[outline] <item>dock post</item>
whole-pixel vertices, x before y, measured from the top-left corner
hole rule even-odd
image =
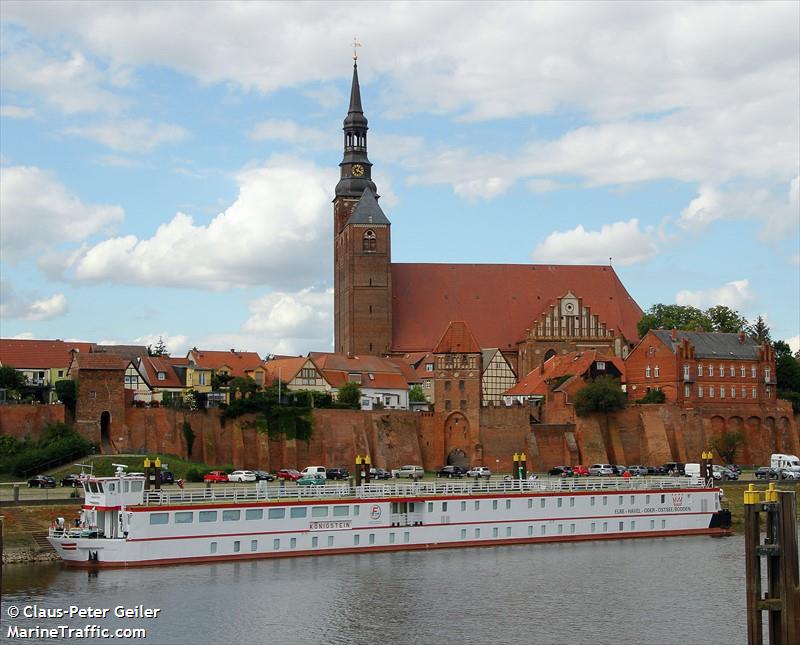
[[[750,484],[744,496],[747,619],[748,645],[761,645],[763,641],[762,611],[767,611],[769,643],[773,645],[789,645],[800,641],[800,572],[798,568],[798,547],[796,531],[796,501],[794,491],[779,491],[772,482],[761,500],[761,494]],[[761,557],[766,557],[767,591],[762,597],[761,570]],[[765,538],[762,544],[760,513],[766,514]]]
[[[20,498],[20,488],[18,484],[14,484],[13,487],[13,502],[18,505]]]
[[[360,454],[356,455],[355,462],[355,467],[354,471],[355,477],[355,484],[357,487],[362,485],[362,466],[361,468],[362,460]]]
[[[520,465],[519,467],[520,471],[520,475],[519,480],[527,480],[527,459],[526,455],[523,451],[520,455]]]

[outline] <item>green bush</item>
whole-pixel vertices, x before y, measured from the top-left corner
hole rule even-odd
[[[209,471],[203,471],[195,467],[191,467],[187,469],[185,479],[189,482],[202,482],[204,474]]]
[[[356,383],[350,382],[345,382],[338,390],[337,401],[342,405],[355,409],[360,409],[361,388]]]
[[[626,394],[622,391],[619,381],[609,376],[600,376],[577,392],[574,399],[574,408],[577,416],[585,416],[594,412],[609,412],[624,408],[626,403]]]
[[[652,403],[657,404],[664,403],[666,399],[665,393],[662,390],[652,389],[647,392],[645,396],[640,399],[636,401],[636,404],[650,404]]]
[[[793,410],[796,414],[800,414],[800,392],[796,392],[785,390],[778,390],[778,398],[781,399],[786,400],[791,402]]]

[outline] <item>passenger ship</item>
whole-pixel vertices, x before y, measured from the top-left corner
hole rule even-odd
[[[260,558],[566,541],[693,535],[724,535],[729,533],[730,514],[720,507],[721,491],[698,478],[587,478],[538,480],[433,482],[367,484],[355,487],[343,484],[307,487],[257,485],[222,489],[145,490],[145,478],[119,472],[113,477],[92,477],[83,482],[85,497],[79,527],[68,527],[60,518],[47,538],[67,565],[89,567],[120,567]]]

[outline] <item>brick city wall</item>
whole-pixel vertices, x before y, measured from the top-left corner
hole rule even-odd
[[[6,405],[0,406],[0,435],[9,435],[21,440],[28,436],[34,439],[38,437],[43,427],[49,423],[56,422],[65,422],[65,408],[62,404],[42,405]]]

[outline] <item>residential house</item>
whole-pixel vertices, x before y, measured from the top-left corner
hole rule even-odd
[[[264,385],[270,386],[279,381],[285,385],[288,390],[308,390],[322,392],[332,392],[333,388],[310,357],[291,357],[273,359],[265,362],[262,367],[264,374]]]
[[[186,357],[187,361],[187,369],[193,371],[190,380],[195,381],[194,373],[197,372],[197,382],[192,387],[201,392],[200,387],[206,388],[209,393],[213,390],[211,383],[211,375],[223,375],[232,378],[244,378],[258,376],[254,371],[260,371],[262,360],[256,352],[245,352],[232,349],[228,351],[198,350],[196,347],[189,351]],[[228,389],[222,389],[225,402],[228,402]],[[206,380],[202,384],[199,382],[201,378]],[[201,371],[205,374],[201,376]]]
[[[337,389],[347,382],[357,383],[361,387],[362,409],[371,409],[378,408],[407,410],[409,406],[408,393],[409,386],[401,368],[393,360],[372,356],[349,356],[344,354],[311,352],[309,356],[332,388]]]
[[[517,383],[517,377],[510,363],[498,348],[482,349],[481,406],[499,405],[503,403],[502,394]]]
[[[435,391],[433,378],[434,374],[434,356],[429,352],[414,352],[390,358],[402,368],[410,387],[419,384],[427,403],[435,403]]]

